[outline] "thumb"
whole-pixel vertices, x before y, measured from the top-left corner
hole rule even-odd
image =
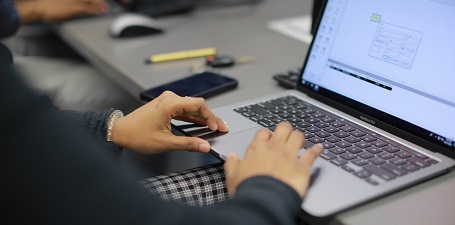
[[[232,153],[230,154],[229,154],[224,164],[224,170],[226,179],[226,183],[228,191],[231,196],[234,195],[236,188],[236,186],[239,184],[236,184],[237,182],[233,180],[235,176],[235,172],[238,167],[238,166],[240,163],[240,161],[236,154]]]
[[[224,164],[224,168],[226,177],[226,179],[229,179],[234,173],[235,175],[235,171],[240,162],[236,154],[232,153],[228,155]]]
[[[301,159],[303,162],[307,171],[309,171],[313,163],[318,156],[322,153],[323,149],[323,148],[322,144],[316,144],[306,150],[301,157]]]
[[[168,146],[172,149],[178,149],[196,152],[202,152],[206,153],[210,151],[210,144],[205,140],[195,137],[190,137],[174,136],[170,136],[168,140],[166,141],[172,146]]]

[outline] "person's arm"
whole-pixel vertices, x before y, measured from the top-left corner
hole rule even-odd
[[[82,135],[62,120],[60,113],[26,87],[17,76],[6,69],[2,68],[3,74],[0,79],[0,123],[4,132],[2,136],[2,149],[3,155],[1,163],[2,182],[6,184],[0,187],[3,194],[4,223],[21,224],[195,224],[292,224],[296,217],[301,200],[308,185],[309,172],[312,162],[317,156],[316,148],[305,152],[300,159],[295,156],[303,143],[301,133],[294,131],[284,124],[278,125],[275,135],[262,131],[255,137],[247,152],[248,156],[241,161],[230,155],[226,166],[227,178],[233,181],[229,184],[233,195],[232,200],[212,208],[186,207],[175,203],[160,201],[158,197],[150,194],[143,188],[127,173],[114,164],[104,152],[95,150],[103,147],[99,139]]]
[[[104,13],[108,10],[108,7],[104,0],[25,0],[15,0],[14,2],[20,17],[20,24],[28,24],[38,22],[55,22],[71,18],[78,16],[91,15],[95,15],[99,14]]]
[[[19,15],[16,10],[11,0],[0,0],[0,39],[8,37],[16,33],[20,25],[20,22]]]

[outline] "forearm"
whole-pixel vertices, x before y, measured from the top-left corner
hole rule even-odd
[[[62,111],[64,118],[69,121],[69,122],[74,128],[79,130],[86,134],[86,135],[93,136],[99,140],[102,140],[106,146],[107,147],[103,149],[110,149],[112,154],[117,156],[121,154],[121,148],[112,142],[105,141],[106,137],[107,125],[107,121],[109,116],[113,111],[113,109],[106,109],[106,110],[94,112],[92,111],[82,112],[67,110]]]
[[[235,196],[224,204],[212,209],[216,212],[210,213],[218,216],[217,220],[226,222],[220,224],[295,224],[300,207],[301,199],[295,190],[289,186],[271,177],[263,176],[251,178],[245,181],[239,186]],[[227,214],[232,214],[229,216],[225,215]],[[223,216],[227,217],[222,219]]]
[[[19,27],[19,21],[20,19],[17,11],[14,6],[10,0],[4,0],[2,1],[0,0],[0,38],[3,38],[8,37],[12,35],[16,32]]]

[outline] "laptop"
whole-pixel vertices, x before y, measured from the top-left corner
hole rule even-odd
[[[455,33],[452,29],[455,25],[455,0],[390,0],[376,1],[354,0],[329,0],[324,2],[317,30],[302,68],[296,89],[286,91],[217,108],[213,111],[229,123],[230,130],[228,134],[209,133],[198,130],[184,130],[190,135],[203,137],[211,143],[213,153],[221,159],[234,152],[241,158],[256,133],[263,126],[273,131],[278,122],[287,121],[306,134],[305,148],[317,143],[323,143],[324,151],[313,166],[313,180],[301,208],[309,214],[318,217],[328,216],[451,171],[455,164],[455,88],[455,62]]]

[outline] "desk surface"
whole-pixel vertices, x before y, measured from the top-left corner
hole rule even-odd
[[[282,0],[278,1],[266,0],[258,5],[247,5],[232,7],[215,8],[204,7],[185,15],[159,18],[167,29],[163,35],[159,35],[130,39],[114,39],[108,36],[107,30],[114,15],[69,21],[56,26],[57,32],[71,45],[107,76],[115,81],[131,94],[138,97],[141,90],[187,76],[193,66],[203,64],[201,58],[148,65],[144,63],[145,58],[153,54],[199,48],[214,47],[222,54],[237,56],[256,56],[257,62],[237,66],[220,71],[239,80],[239,85],[236,90],[208,99],[208,104],[213,107],[260,96],[283,90],[272,78],[273,74],[301,66],[308,49],[306,44],[268,29],[266,25],[268,21],[304,15],[311,13],[312,0]],[[332,224],[454,224],[455,218],[455,179],[455,173],[453,172],[394,194],[338,214]]]

